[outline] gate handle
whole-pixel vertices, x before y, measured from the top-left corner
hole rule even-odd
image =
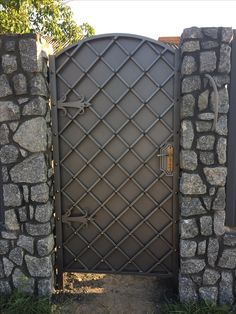
[[[169,176],[173,174],[174,166],[174,159],[173,161],[174,155],[174,147],[172,146],[173,145],[169,143],[160,148],[160,154],[155,155],[160,158],[160,169],[168,176],[169,174]]]
[[[214,119],[212,127],[212,131],[214,131],[216,127],[216,125],[218,118],[219,102],[219,93],[217,88],[216,83],[214,79],[211,75],[207,74],[204,75],[210,80],[208,81],[210,81],[214,91],[215,95],[214,113]]]

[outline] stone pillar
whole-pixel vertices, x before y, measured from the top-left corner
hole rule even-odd
[[[50,294],[53,286],[53,271],[52,254],[54,246],[53,227],[52,186],[51,177],[52,173],[50,161],[51,141],[49,95],[47,77],[47,66],[49,47],[42,39],[35,35],[0,35],[0,44],[1,63],[0,70],[0,163],[2,179],[1,198],[3,194],[3,205],[1,209],[0,266],[0,294],[9,294],[15,287],[27,293],[43,295]]]
[[[181,39],[181,139],[180,165],[182,170],[180,182],[180,212],[181,216],[180,227],[180,263],[179,290],[180,298],[182,302],[197,301],[201,299],[223,304],[234,302],[233,284],[235,280],[236,254],[236,236],[225,233],[225,187],[227,172],[226,148],[227,144],[227,115],[229,107],[229,98],[227,86],[230,80],[231,64],[230,60],[231,48],[230,43],[233,36],[232,28],[194,28],[184,29]],[[216,127],[212,129],[214,117],[216,98],[210,81],[206,74],[211,75],[216,83],[219,94],[219,100],[218,117]]]

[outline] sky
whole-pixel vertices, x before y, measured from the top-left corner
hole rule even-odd
[[[231,26],[236,29],[236,1],[206,1],[202,0],[194,1],[190,0],[180,1],[164,1],[154,0],[150,1],[138,0],[122,0],[118,1],[114,0],[108,0],[104,1],[96,0],[92,1],[88,0],[66,0],[74,13],[74,18],[79,25],[86,21],[95,28],[96,34],[117,33],[127,33],[141,35],[156,39],[160,36],[180,36],[184,28],[195,26]]]

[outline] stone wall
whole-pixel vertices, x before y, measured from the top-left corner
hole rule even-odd
[[[0,255],[0,294],[9,293],[15,288],[28,293],[43,295],[50,293],[53,285],[52,278],[53,269],[52,258],[52,253],[54,246],[52,212],[53,214],[51,184],[50,156],[51,142],[49,96],[47,77],[47,68],[48,54],[49,48],[42,39],[35,35],[15,35],[9,36],[1,34],[0,39],[0,158],[1,175],[3,183],[0,195],[4,198],[1,206]]]
[[[180,182],[180,212],[181,216],[180,225],[180,263],[179,288],[180,298],[182,302],[195,301],[200,299],[213,301],[221,304],[234,302],[236,290],[234,290],[236,261],[236,236],[225,232],[225,186],[227,174],[227,160],[226,156],[227,140],[227,115],[229,107],[229,98],[227,86],[230,80],[231,60],[230,62],[231,50],[230,42],[233,36],[232,28],[194,28],[184,29],[181,40],[181,139],[180,166],[182,170]],[[211,83],[205,74],[210,74],[215,80],[219,94],[219,106],[217,123],[214,129],[213,124],[216,99]]]

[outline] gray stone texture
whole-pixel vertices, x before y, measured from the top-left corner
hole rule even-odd
[[[205,207],[208,211],[212,209],[211,208],[212,198],[209,196],[205,196],[203,197],[202,198],[203,202]]]
[[[4,240],[0,239],[0,255],[6,255],[8,253],[9,249],[9,242],[8,240]]]
[[[217,142],[216,149],[218,160],[219,164],[225,164],[226,162],[226,157],[227,143],[227,139],[223,137],[220,137]]]
[[[221,305],[226,304],[232,304],[234,303],[233,286],[233,277],[231,272],[223,271],[221,275],[221,280],[219,286],[219,302]]]
[[[236,249],[234,248],[225,248],[219,260],[218,266],[222,268],[234,269],[236,266]]]
[[[0,160],[2,164],[8,164],[13,163],[17,161],[19,155],[19,151],[17,147],[13,145],[4,145],[0,150]]]
[[[224,245],[229,246],[236,246],[236,234],[225,234],[224,237]]]
[[[209,150],[213,150],[214,145],[215,141],[215,136],[211,135],[204,135],[200,137],[197,140],[197,149],[203,150],[205,151]]]
[[[0,75],[0,98],[5,97],[11,95],[12,95],[13,92],[12,91],[11,87],[10,87],[8,79],[6,75],[5,74],[1,74],[3,75]]]
[[[181,223],[180,221],[180,226],[181,238],[184,239],[190,239],[196,237],[199,233],[199,232],[196,220],[195,218],[191,219],[182,219]]]
[[[179,294],[181,301],[185,303],[192,302],[196,302],[198,299],[197,291],[196,290],[196,286],[192,280],[188,277],[183,277],[181,274],[179,277]]]
[[[29,272],[32,277],[49,277],[52,273],[52,264],[51,257],[49,256],[40,258],[28,255],[25,256],[25,261]]]
[[[44,155],[41,153],[37,154],[35,154],[30,156],[20,163],[13,167],[10,171],[10,175],[13,182],[18,183],[22,182],[27,183],[29,183],[34,184],[32,183],[46,182],[47,180],[47,166],[46,164]]]
[[[16,42],[14,40],[10,40],[10,39],[6,41],[5,42],[5,43],[4,47],[5,45],[5,50],[9,52],[11,52],[15,51]]]
[[[11,101],[0,101],[0,122],[10,121],[14,120],[18,120],[20,117],[20,113],[19,106],[15,104]],[[1,85],[1,80],[0,82],[0,87]],[[1,91],[1,86],[0,89]]]
[[[225,85],[230,83],[230,76],[226,74],[224,75],[213,75],[213,77],[217,86],[217,87],[221,88],[225,86]]]
[[[215,51],[206,51],[204,52],[200,52],[200,72],[213,72],[216,68],[216,55]]]
[[[200,46],[199,41],[187,41],[183,43],[181,47],[181,51],[182,53],[187,52],[192,52],[200,50]]]
[[[225,188],[223,187],[219,187],[217,191],[216,197],[215,198],[213,202],[212,209],[215,210],[224,210],[225,208],[226,202],[225,204],[226,197]]]
[[[225,115],[221,116],[220,116],[217,121],[216,126],[216,132],[220,135],[227,135],[228,133],[227,120],[227,116]]]
[[[185,217],[199,215],[205,214],[206,212],[205,208],[203,207],[201,202],[199,198],[187,197],[182,197],[184,196],[180,197],[180,203],[181,215]]]
[[[193,259],[182,260],[181,263],[181,273],[184,274],[193,274],[198,273],[204,269],[206,264],[204,259],[196,258],[191,258]]]
[[[218,71],[221,73],[225,73],[226,74],[230,72],[231,66],[230,58],[231,54],[231,48],[230,46],[226,44],[222,44],[220,48],[220,58],[218,67]]]
[[[12,271],[15,265],[7,258],[5,257],[3,257],[3,263],[5,276],[8,277],[12,274]]]
[[[19,45],[21,61],[21,65],[23,69],[24,70],[28,72],[33,72],[31,73],[37,72],[42,70],[42,65],[38,53],[39,55],[39,46],[36,41],[36,40],[32,38],[27,38],[29,39],[22,39],[19,41]]]
[[[190,56],[186,55],[188,56],[184,56],[182,63],[181,72],[184,75],[189,75],[193,73],[197,70],[197,63],[194,57]]]
[[[204,173],[209,184],[219,186],[225,186],[226,181],[227,169],[226,167],[216,167],[208,168],[210,167],[206,167],[202,170],[204,170]]]
[[[181,257],[194,257],[197,249],[197,243],[195,241],[187,240],[180,240],[180,253]]]
[[[214,119],[214,115],[215,117],[214,113],[208,112],[204,112],[206,113],[200,113],[198,116],[199,119],[205,121],[215,120]]]
[[[220,236],[224,234],[225,232],[225,211],[216,211],[214,214],[214,231],[217,236]]]
[[[9,129],[6,124],[2,124],[1,126],[0,124],[0,145],[4,145],[9,143]]]
[[[50,235],[37,241],[37,249],[39,256],[44,256],[49,255],[52,251],[54,247],[54,238],[52,234],[50,234]]]
[[[8,281],[4,280],[0,280],[0,294],[3,295],[7,295],[11,293],[12,291],[12,290]]]
[[[9,74],[10,74],[16,71],[17,69],[17,63],[16,56],[14,55],[6,54],[2,56],[2,66],[4,73]]]
[[[219,92],[219,102],[218,113],[228,113],[229,107],[229,96],[228,91],[226,87],[219,89],[218,94]],[[215,110],[215,102],[216,104],[215,94],[213,91],[211,94],[210,101],[212,110]]]
[[[218,291],[217,287],[202,287],[199,289],[200,299],[211,303],[216,303],[217,301],[218,295]]]
[[[42,184],[35,185],[31,187],[31,199],[33,202],[46,203],[49,199],[49,187],[46,183],[42,183]]]
[[[19,247],[15,247],[17,248],[12,249],[9,254],[9,259],[17,265],[20,266],[22,265],[24,253],[23,249]]]
[[[36,281],[32,278],[27,277],[20,269],[16,268],[14,271],[12,278],[13,278],[13,283],[14,287],[18,289],[20,291],[24,293],[31,294],[33,294],[34,290],[34,281]]]
[[[206,109],[207,109],[208,105],[209,91],[210,90],[206,90],[200,94],[198,98],[198,107],[200,111],[202,111]]]
[[[51,202],[46,203],[48,204],[38,205],[36,206],[35,213],[35,217],[36,221],[43,223],[44,223],[50,220],[51,217],[53,212],[53,208]]]
[[[194,137],[194,132],[192,122],[188,120],[183,120],[181,124],[181,135],[180,142],[181,146],[185,149],[191,149]]]
[[[38,152],[45,151],[47,147],[47,140],[46,136],[47,130],[46,122],[44,118],[39,117],[27,121],[21,124],[18,128],[16,132],[13,137],[13,140],[19,144],[19,145],[25,149],[26,149],[31,152]]]
[[[219,272],[219,271],[212,269],[208,268],[206,269],[205,270],[203,276],[203,285],[212,285],[216,284],[219,279],[221,276]]]
[[[194,76],[189,76],[184,78],[182,82],[182,92],[183,94],[190,93],[194,91],[199,90],[201,86],[201,81],[200,76],[192,75]]]
[[[196,121],[196,128],[197,132],[206,132],[211,130],[212,128],[212,122],[206,121]]]
[[[219,43],[217,41],[209,40],[205,40],[207,41],[202,41],[201,44],[201,48],[204,49],[208,49],[215,48],[219,46]]]
[[[30,90],[32,95],[40,96],[44,96],[47,97],[48,95],[48,91],[45,79],[42,74],[38,74],[40,73],[36,74],[35,74],[31,80],[31,90]]]
[[[23,109],[22,114],[28,116],[26,115],[32,116],[36,115],[39,116],[45,116],[47,108],[47,104],[45,99],[41,97],[36,97],[24,105]]]
[[[214,153],[212,152],[206,152],[202,151],[204,152],[201,151],[199,154],[199,158],[202,164],[203,163],[205,165],[213,165],[215,161]]]
[[[203,236],[207,236],[212,235],[212,217],[210,216],[203,216],[201,217],[200,218],[200,227],[201,233]]]
[[[28,218],[26,206],[22,206],[24,207],[17,208],[16,210],[18,214],[19,220],[21,222],[26,222]]]
[[[198,244],[198,248],[197,253],[199,255],[204,255],[206,253],[206,249],[207,243],[206,245],[206,240],[202,240],[204,241],[200,241]]]
[[[46,279],[42,279],[38,280],[38,292],[39,296],[50,296],[53,290],[54,286],[54,282],[53,277],[52,278]]]
[[[222,30],[222,42],[230,43],[233,38],[233,32],[232,27],[223,27]]]
[[[216,27],[205,27],[207,28],[203,28],[202,30],[205,36],[206,34],[206,36],[211,38],[213,39],[217,39],[218,35],[218,28]]]
[[[180,192],[186,195],[192,195],[201,194],[205,194],[206,192],[206,186],[203,182],[201,178],[198,174],[195,174],[183,173],[180,180]]]
[[[181,37],[183,39],[201,39],[203,36],[201,28],[195,27],[192,27],[184,29],[182,34]]]
[[[19,236],[19,237],[17,241],[17,246],[18,246],[24,249],[31,254],[34,254],[34,238],[30,236],[20,235]]]
[[[16,95],[22,95],[27,93],[27,81],[25,75],[21,73],[17,74],[13,77],[12,82],[13,80],[14,90]]]
[[[215,267],[215,263],[217,259],[219,250],[219,244],[218,239],[214,238],[210,238],[209,240],[208,247],[207,256],[209,265],[212,267]]]
[[[212,128],[212,122],[206,121],[196,121],[196,128],[197,132],[206,132],[211,130]]]
[[[191,94],[187,94],[183,96],[181,100],[181,106],[180,111],[181,117],[182,119],[188,117],[193,117],[194,113],[195,102],[195,98]]]
[[[19,189],[18,185],[14,184],[4,184],[3,187],[3,193],[4,205],[8,207],[10,206],[12,207],[16,206],[20,206],[22,203],[22,195]]]
[[[198,163],[197,159],[197,155],[194,151],[186,150],[181,150],[180,155],[180,167],[181,169],[190,170],[195,170],[197,167]]]
[[[42,236],[49,235],[52,230],[51,227],[50,223],[38,224],[26,223],[25,225],[27,233],[32,236]]]
[[[9,123],[8,124],[10,129],[14,132],[15,132],[19,125],[19,122],[11,122]]]
[[[54,245],[52,207],[51,203],[52,193],[50,194],[52,174],[49,155],[51,154],[51,121],[48,94],[48,75],[47,66],[48,56],[42,45],[47,49],[47,45],[42,37],[29,34],[23,35],[2,35],[0,39],[0,55],[1,59],[0,80],[0,169],[3,183],[2,187],[4,207],[4,222],[0,231],[0,294],[10,294],[15,288],[27,294],[51,295],[53,287],[53,251]]]

